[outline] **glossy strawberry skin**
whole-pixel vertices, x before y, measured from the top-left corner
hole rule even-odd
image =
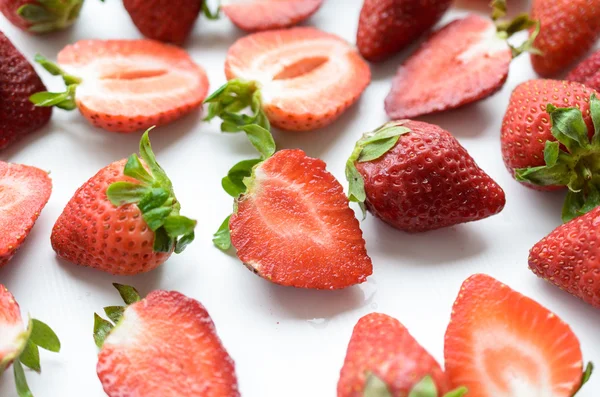
[[[108,199],[106,193],[108,186],[114,182],[123,181],[138,183],[135,179],[122,175],[126,160],[120,160],[105,167],[78,189],[56,222],[52,231],[51,240],[52,246],[59,257],[82,266],[87,266],[116,275],[133,275],[153,270],[168,259],[171,253],[153,252],[154,234],[142,218],[141,213],[136,204],[127,204],[116,208]]]
[[[541,30],[533,45],[544,54],[542,55],[531,54],[532,67],[541,77],[551,77],[562,71],[592,48],[593,45],[600,36],[600,3],[596,0],[533,0],[531,14],[533,20],[539,19],[541,24]]]
[[[406,47],[435,24],[442,16],[450,6],[452,0],[365,0],[361,10],[357,35],[357,45],[364,58],[373,62],[383,61]]]
[[[404,120],[399,122],[412,131],[399,137],[398,142],[392,149],[376,160],[356,163],[357,168],[364,180],[367,209],[374,215],[396,228],[410,232],[421,232],[485,218],[498,213],[503,209],[505,202],[504,191],[486,174],[481,170],[467,152],[450,133],[435,125],[417,121]]]
[[[432,377],[440,395],[448,391],[449,385],[447,378],[437,362],[410,334],[406,328],[397,320],[384,314],[372,313],[361,318],[355,325],[337,387],[337,397],[363,397],[363,392],[368,373],[373,373],[387,384],[389,390],[396,396],[407,396],[414,386],[427,375]]]
[[[577,107],[581,109],[589,131],[593,131],[593,127],[589,113],[589,98],[594,91],[579,83],[575,82],[537,79],[525,82],[516,87],[510,98],[508,107],[503,119],[501,130],[501,144],[503,160],[509,172],[514,176],[515,169],[540,166],[545,164],[543,153],[546,141],[553,141],[557,140],[552,136],[550,117],[546,110],[547,105],[551,104],[558,107]],[[550,186],[546,187],[533,185],[526,183],[524,185],[539,190],[556,190],[562,187]]]
[[[598,232],[600,225],[600,206],[590,212],[560,226],[539,242],[530,250],[529,261],[529,268],[538,276],[544,279],[575,296],[596,307],[600,308],[600,236]]]
[[[596,91],[600,90],[600,51],[596,51],[573,69],[565,78],[565,80],[579,82]]]
[[[39,129],[49,122],[52,112],[51,108],[45,108],[37,107],[29,101],[29,97],[36,92],[47,90],[45,86],[31,65],[2,32],[0,32],[0,150],[5,148],[20,138]]]

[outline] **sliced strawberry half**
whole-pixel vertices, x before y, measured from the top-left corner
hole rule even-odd
[[[107,395],[111,397],[133,396],[156,397],[235,397],[239,395],[233,360],[229,356],[216,333],[215,325],[204,307],[197,301],[174,291],[154,291],[142,300],[133,288],[115,284],[128,306],[124,307],[108,307],[104,310],[117,325],[113,328],[113,324],[96,315],[95,326],[96,343],[101,347],[98,359],[97,374]]]
[[[299,131],[310,130],[326,126],[335,120],[349,107],[356,102],[369,83],[371,76],[369,67],[353,47],[337,36],[312,28],[294,28],[256,33],[238,40],[229,50],[225,65],[225,72],[228,80],[237,79],[253,83],[257,86],[251,91],[259,90],[263,108],[268,118],[274,126],[291,131]]]
[[[570,397],[581,387],[583,361],[579,341],[569,326],[554,314],[536,302],[487,275],[477,274],[464,281],[453,307],[452,316],[445,337],[445,366],[452,385],[466,385],[470,395],[481,397],[529,397],[533,396]]]
[[[292,26],[308,18],[316,12],[322,4],[323,0],[223,0],[221,4],[221,9],[234,24],[240,28],[247,31],[258,31],[284,28]]]
[[[0,375],[4,370],[20,353],[24,346],[22,341],[25,330],[22,319],[19,306],[12,295],[5,286],[0,284]]]
[[[52,183],[48,173],[32,166],[0,162],[0,267],[6,264],[12,257],[28,235],[35,222],[49,199],[52,188]]]
[[[366,252],[365,244],[359,224],[340,183],[326,170],[324,161],[308,157],[302,150],[281,150],[254,168],[252,179],[244,181],[248,188],[236,201],[236,209],[229,222],[232,244],[237,250],[237,254],[247,267],[262,277],[277,284],[302,288],[323,289],[339,289],[363,282],[372,272],[372,263]]]
[[[63,75],[68,90],[64,93],[40,93],[33,96],[31,100],[39,106],[56,106],[69,110],[77,106],[83,115],[94,125],[109,131],[120,132],[131,132],[168,123],[199,107],[206,96],[208,89],[208,79],[203,69],[192,61],[188,53],[177,47],[150,40],[83,40],[64,48],[57,56],[59,67],[41,57],[36,58],[47,70],[56,75]]]
[[[500,89],[506,81],[512,56],[511,49],[505,39],[499,38],[496,25],[489,19],[475,15],[470,15],[463,19],[454,21],[432,34],[429,38],[399,69],[393,81],[391,90],[385,101],[385,109],[390,118],[395,119],[411,118],[423,115],[455,108],[477,101],[491,95]]]

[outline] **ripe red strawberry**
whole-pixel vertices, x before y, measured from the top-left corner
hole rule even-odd
[[[8,146],[18,139],[44,126],[49,121],[51,114],[51,108],[36,108],[29,100],[29,96],[35,93],[47,89],[31,65],[2,32],[0,32],[0,150]]]
[[[600,51],[596,51],[583,61],[567,75],[565,79],[569,81],[576,81],[581,83],[594,90],[600,90]]]
[[[600,237],[597,231],[600,225],[600,206],[595,209],[557,228],[539,242],[530,250],[529,261],[529,268],[538,276],[592,305],[600,309]]]
[[[54,352],[60,352],[60,340],[48,325],[38,320],[30,318],[27,328],[25,328],[21,317],[19,305],[6,287],[0,284],[0,377],[9,366],[13,366],[16,387],[19,396],[32,396],[27,383],[22,364],[39,373],[41,369],[39,358],[39,348]]]
[[[83,0],[0,0],[0,10],[11,23],[23,30],[32,33],[45,33],[66,28],[72,25],[77,19],[79,15]]]
[[[7,163],[0,161],[0,267],[6,264],[12,257],[23,243],[49,199],[52,188],[52,183],[48,173],[37,168],[25,165]]]
[[[228,227],[231,234],[231,243],[237,250],[238,257],[252,271],[273,283],[301,288],[322,289],[339,289],[364,282],[372,272],[372,263],[366,252],[361,230],[340,184],[326,169],[323,161],[308,157],[302,150],[282,150],[260,163],[256,160],[244,162],[251,170],[253,176],[238,181],[242,186],[241,190],[231,194],[237,197],[234,212],[222,227],[221,233],[226,233]],[[221,249],[228,248],[229,244],[215,242]],[[229,175],[236,174],[237,164]]]
[[[117,132],[131,132],[171,122],[199,107],[207,94],[208,81],[204,70],[192,61],[189,55],[182,49],[150,40],[84,40],[64,48],[58,55],[58,66],[38,56],[36,60],[54,75],[62,75],[68,90],[63,93],[51,93],[45,92],[36,94],[30,99],[39,106],[56,106],[69,111],[77,107],[90,123],[105,130]]]
[[[419,384],[433,384],[437,392],[431,397],[441,396],[449,390],[449,383],[446,376],[434,358],[411,336],[406,328],[396,319],[381,313],[371,313],[361,318],[355,325],[337,387],[337,397],[388,396],[412,396]],[[377,388],[384,390],[386,393],[376,394]],[[463,394],[452,394],[457,397]]]
[[[117,326],[95,314],[95,327],[94,334],[96,343],[101,350],[98,357],[97,374],[108,397],[138,396],[151,397],[239,397],[239,393],[233,360],[229,356],[216,333],[215,325],[204,307],[197,301],[174,291],[154,291],[142,300],[136,290],[131,287],[115,284],[128,306],[124,307],[113,306],[105,308],[105,312]]]
[[[156,161],[146,132],[140,141],[140,160],[136,154],[111,164],[101,170],[77,190],[54,225],[51,237],[52,247],[61,258],[79,265],[92,267],[112,274],[131,275],[152,270],[167,260],[173,251],[179,253],[193,240],[196,221],[179,215],[180,204],[175,197],[171,181]]]
[[[235,113],[247,106],[252,106],[256,118],[262,110],[274,126],[291,131],[304,131],[323,127],[333,122],[348,108],[356,102],[370,81],[370,68],[354,48],[337,36],[311,28],[293,28],[251,34],[237,41],[229,50],[225,65],[225,73],[230,82],[210,96],[206,101],[212,104],[208,119],[218,115],[227,122],[223,128],[230,131],[233,125],[248,124]],[[233,101],[236,106],[229,106]]]
[[[437,23],[450,6],[452,0],[365,0],[361,10],[357,34],[357,46],[364,58],[373,62],[383,61],[406,47]]]
[[[467,152],[450,133],[435,125],[411,120],[401,120],[388,123],[373,132],[365,134],[357,143],[355,149],[347,163],[346,175],[350,184],[349,191],[350,200],[365,205],[370,212],[395,228],[411,232],[421,232],[482,219],[501,212],[505,204],[504,191],[478,166]]]
[[[285,28],[298,24],[313,15],[321,6],[323,0],[223,0],[221,4],[221,8],[233,24],[246,31],[258,31]]]
[[[543,77],[550,77],[562,71],[590,50],[600,35],[600,8],[597,0],[533,0],[531,12],[532,18],[541,21],[541,30],[534,42],[534,46],[541,51],[541,54],[531,54],[531,59],[534,70]]]
[[[568,325],[537,302],[515,291],[489,276],[477,273],[463,283],[453,307],[451,319],[446,332],[444,353],[446,372],[452,385],[465,385],[469,395],[483,397],[525,397],[538,396],[571,397],[589,377],[591,370],[590,365],[584,378],[582,374],[583,361],[579,341]]]
[[[145,36],[152,39],[182,45],[186,40],[193,28],[202,7],[203,0],[124,0],[123,4],[130,16],[133,22],[141,33]]]

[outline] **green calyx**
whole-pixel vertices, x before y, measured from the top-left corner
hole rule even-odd
[[[516,47],[509,43],[513,59],[524,52],[538,54],[542,53],[532,45],[540,31],[540,24],[539,20],[532,20],[527,13],[521,13],[511,20],[500,20],[506,16],[507,10],[506,0],[492,0],[490,4],[492,11],[491,17],[496,24],[498,37],[506,41],[516,33],[524,30],[528,30],[533,27],[535,28],[527,40],[520,45]]]
[[[579,392],[584,385],[588,382],[591,377],[594,370],[594,366],[593,363],[589,362],[588,363],[582,375],[582,380],[580,385],[577,389],[573,395],[574,396]]]
[[[359,203],[364,216],[366,212],[365,204],[366,196],[364,186],[364,179],[358,171],[355,164],[375,160],[381,157],[395,146],[401,136],[411,131],[411,130],[403,126],[401,121],[393,121],[383,125],[374,131],[364,134],[362,138],[357,142],[353,151],[346,163],[345,173],[349,186],[348,197],[350,201]]]
[[[27,328],[19,337],[17,341],[19,347],[15,353],[5,356],[0,362],[0,376],[12,362],[18,397],[31,397],[33,396],[29,388],[22,365],[23,365],[39,373],[41,372],[39,347],[52,352],[59,352],[61,347],[59,339],[52,329],[44,323],[36,319],[30,319]]]
[[[569,188],[563,208],[562,215],[564,223],[588,212],[600,205],[600,100],[593,93],[590,99],[590,112],[594,128],[593,134],[589,133],[581,111],[577,108],[558,108],[550,104],[546,106],[552,125],[551,132],[557,141],[546,141],[544,152],[545,166],[515,169],[515,178],[521,182],[525,182],[540,186],[565,186]]]
[[[74,110],[76,107],[75,96],[77,86],[81,83],[81,79],[66,73],[57,65],[39,54],[35,55],[35,61],[41,65],[50,73],[55,76],[61,76],[66,86],[66,90],[63,92],[56,93],[44,91],[33,94],[29,99],[35,106],[46,107],[54,106],[66,110]]]
[[[234,79],[222,86],[204,101],[209,104],[208,114],[205,119],[209,121],[218,116],[222,121],[220,131],[230,133],[245,132],[250,142],[259,153],[260,157],[255,159],[243,160],[234,165],[222,180],[222,187],[229,195],[237,199],[241,195],[245,193],[252,178],[253,170],[261,163],[273,155],[277,149],[273,138],[269,121],[262,107],[261,95],[258,84],[253,81],[246,81],[239,79]],[[216,247],[224,251],[228,250],[231,246],[229,230],[229,217],[228,215],[214,235],[213,242]]]
[[[78,17],[84,0],[36,0],[36,3],[28,3],[23,5],[17,9],[17,14],[31,25],[28,30],[34,33],[45,33],[66,28],[72,25]]]
[[[126,307],[141,300],[141,297],[138,291],[133,287],[116,283],[112,284],[118,291],[126,306],[109,306],[104,308],[104,311],[110,322],[94,312],[94,341],[98,348],[102,348],[103,345],[106,338],[122,318]]]
[[[467,393],[467,389],[465,387],[461,387],[447,393],[442,396],[439,396],[437,388],[431,376],[427,375],[413,387],[409,393],[408,397],[461,397]],[[372,373],[368,373],[363,393],[363,397],[393,397],[393,395],[384,381]]]
[[[128,159],[123,172],[127,176],[133,178],[138,182],[121,181],[115,182],[109,186],[106,193],[110,202],[117,207],[129,204],[136,204],[140,210],[143,218],[147,225],[155,233],[154,246],[154,252],[170,252],[174,249],[176,253],[181,253],[194,239],[194,229],[197,223],[195,220],[180,215],[180,204],[175,196],[172,184],[165,172],[157,162],[151,147],[148,133],[152,128],[143,134],[140,143],[140,155],[144,165],[137,154],[132,154]]]

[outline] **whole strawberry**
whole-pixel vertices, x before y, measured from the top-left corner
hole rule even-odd
[[[51,108],[38,108],[29,101],[29,97],[36,92],[47,90],[45,86],[31,65],[2,32],[0,32],[0,150],[5,148],[18,139],[42,127],[48,123],[52,112]]]
[[[365,0],[361,10],[357,34],[357,47],[365,59],[375,62],[384,60],[405,48],[421,35],[432,27],[448,9],[453,0]]]
[[[44,33],[67,28],[77,20],[84,0],[0,0],[0,10],[11,23],[23,30],[32,33]]]
[[[140,159],[136,154],[111,164],[101,170],[77,190],[54,225],[51,237],[52,247],[61,258],[79,265],[92,267],[112,274],[132,275],[152,270],[167,260],[173,251],[180,253],[194,238],[195,221],[180,215],[180,204],[175,197],[171,181],[156,161],[146,131],[140,142]]]
[[[447,377],[434,358],[413,338],[405,327],[396,319],[381,313],[371,313],[361,318],[355,326],[348,347],[346,356],[337,387],[337,397],[352,397],[379,396],[384,397],[421,395],[435,397],[441,396],[449,390],[450,386]],[[447,396],[459,397],[466,393],[464,387],[451,392]],[[434,391],[430,394],[421,394],[424,390]]]
[[[591,211],[558,227],[534,246],[530,251],[529,258],[529,268],[538,276],[592,305],[600,309],[600,235],[598,231],[600,227],[600,206]]]
[[[450,133],[435,125],[411,120],[401,120],[388,123],[373,132],[365,134],[358,142],[346,165],[346,175],[350,184],[349,191],[350,200],[361,203],[361,208],[365,205],[370,212],[395,228],[411,232],[421,232],[482,219],[501,212],[505,204],[504,192],[474,161],[467,152]]]
[[[534,70],[541,76],[550,77],[562,71],[590,50],[600,35],[600,0],[533,0],[531,12],[532,18],[540,21],[541,27],[539,34],[534,42],[534,46],[539,50],[541,54],[531,54],[531,59]]]
[[[565,78],[565,80],[579,82],[596,91],[600,90],[600,51],[596,51],[574,68]]]

